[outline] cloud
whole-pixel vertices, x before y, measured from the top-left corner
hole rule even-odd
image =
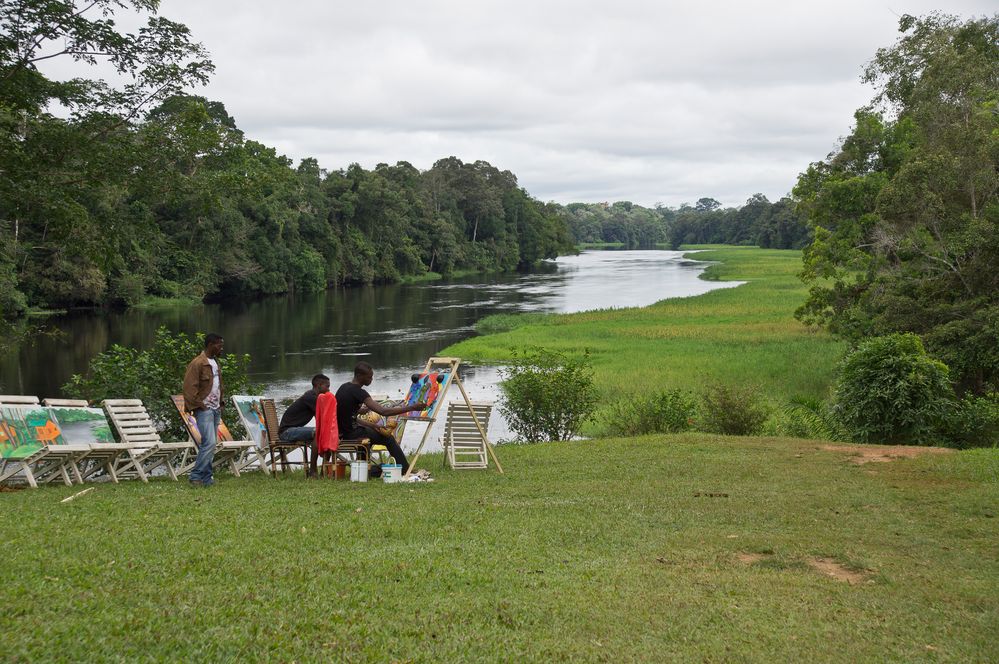
[[[361,3],[172,0],[161,4],[161,14],[190,26],[194,37],[208,46],[218,71],[203,95],[223,102],[248,136],[296,159],[315,156],[324,168],[335,170],[356,162],[366,167],[405,160],[422,169],[451,154],[469,162],[481,158],[516,174],[522,186],[539,199],[562,202],[628,199],[648,206],[658,202],[675,206],[707,195],[734,206],[760,191],[773,200],[788,192],[807,163],[823,158],[850,129],[853,111],[873,96],[858,80],[863,67],[878,49],[895,41],[900,14],[924,14],[935,9],[929,1],[905,0],[889,5],[864,1],[651,3],[646,1],[480,0],[475,2],[378,0]],[[990,2],[955,0],[947,11],[967,16],[995,11]]]

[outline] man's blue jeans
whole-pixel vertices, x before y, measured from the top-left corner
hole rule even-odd
[[[220,410],[204,408],[194,413],[201,439],[196,460],[189,477],[190,481],[198,481],[206,483],[212,483],[212,465],[217,439],[218,426],[221,420]]]
[[[289,427],[279,434],[279,439],[286,442],[301,442],[312,441],[315,436],[315,427]]]

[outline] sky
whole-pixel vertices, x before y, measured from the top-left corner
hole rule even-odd
[[[925,14],[941,7],[965,18],[995,12],[994,2],[891,0],[688,2],[558,0],[368,1],[290,0],[162,0],[159,14],[184,24],[209,51],[217,69],[209,86],[192,92],[223,102],[247,137],[275,148],[295,161],[314,156],[325,170],[407,161],[423,171],[448,155],[467,161],[484,160],[516,175],[521,186],[537,199],[562,203],[628,200],[645,206],[676,206],[709,196],[728,206],[740,205],[757,192],[774,201],[787,194],[808,164],[826,157],[850,130],[854,111],[869,102],[874,91],[860,81],[861,71],[877,50],[896,41],[899,16]]]

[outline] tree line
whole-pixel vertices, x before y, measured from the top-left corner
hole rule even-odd
[[[786,197],[772,204],[762,193],[753,196],[741,207],[724,208],[713,198],[701,198],[693,205],[684,204],[677,208],[662,206],[648,208],[625,201],[591,204],[575,203],[565,206],[562,211],[575,243],[619,243],[630,249],[651,248],[665,244],[676,250],[683,244],[713,244],[754,245],[766,248],[799,249],[811,242],[811,231],[803,215],[798,213],[792,200]]]
[[[0,269],[0,312],[10,317],[30,308],[136,304],[149,296],[204,299],[321,290],[331,285],[393,281],[434,271],[445,275],[458,270],[514,270],[574,249],[557,206],[537,201],[518,185],[515,175],[480,160],[469,164],[450,156],[424,172],[405,162],[325,172],[311,157],[296,165],[270,147],[246,138],[222,103],[183,93],[186,88],[206,82],[213,68],[204,47],[192,41],[188,28],[155,15],[135,34],[121,33],[107,17],[126,6],[155,13],[156,0],[100,0],[83,5],[54,1],[0,4]],[[87,65],[106,62],[132,82],[115,88],[99,78],[49,79],[39,69],[40,63],[57,56]]]
[[[901,36],[893,46],[880,49],[864,71],[864,79],[878,90],[871,104],[856,111],[854,129],[828,159],[811,164],[798,180],[792,195],[814,231],[814,240],[805,250],[803,277],[810,286],[809,298],[796,315],[806,323],[822,325],[854,344],[878,335],[917,334],[929,353],[945,362],[960,393],[986,394],[999,388],[999,201],[999,15],[965,20],[936,12],[924,17],[902,16],[899,25]]]

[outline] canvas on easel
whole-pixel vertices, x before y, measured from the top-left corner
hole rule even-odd
[[[428,404],[425,410],[401,416],[402,421],[397,430],[397,440],[401,441],[406,421],[421,421],[429,423],[414,454],[407,476],[412,473],[418,459],[427,440],[440,408],[451,385],[457,385],[470,412],[472,421],[481,437],[483,445],[495,463],[498,471],[502,474],[503,470],[488,439],[485,428],[477,415],[457,373],[461,358],[441,357],[430,357],[422,373],[414,375],[413,380],[406,402],[415,404],[422,401]]]

